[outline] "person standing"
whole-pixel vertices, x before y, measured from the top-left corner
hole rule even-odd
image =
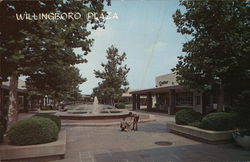
[[[132,130],[137,131],[138,129],[138,127],[139,115],[135,114],[133,114],[133,126]]]

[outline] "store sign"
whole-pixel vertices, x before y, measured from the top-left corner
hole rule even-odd
[[[159,85],[161,86],[165,84],[168,84],[170,82],[168,81],[159,81]]]

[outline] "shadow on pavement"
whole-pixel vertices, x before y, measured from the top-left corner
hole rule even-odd
[[[110,152],[102,154],[95,154],[94,157],[96,161],[105,162],[117,161],[118,162],[128,161],[143,162],[150,162],[154,161],[159,162],[164,162],[168,161],[181,162],[186,161],[184,162],[205,161],[245,161],[250,159],[250,152],[242,150],[236,147],[229,148],[225,147],[223,148],[212,145],[197,144],[193,145],[188,145],[164,147],[148,149],[143,150],[127,151]]]
[[[169,132],[167,128],[166,129],[166,124],[155,122],[149,122],[151,123],[141,124],[139,122],[138,127],[138,131],[148,132],[157,133],[164,133]]]

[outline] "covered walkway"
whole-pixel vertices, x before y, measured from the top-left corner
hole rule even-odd
[[[133,99],[133,110],[139,110],[141,105],[140,98],[142,96],[146,96],[147,110],[149,111],[155,106],[155,107],[159,109],[163,109],[166,111],[171,115],[175,113],[176,109],[176,90],[178,90],[182,88],[181,86],[177,85],[176,86],[172,86],[155,88],[146,89],[135,91],[130,92],[131,95],[132,93]],[[155,96],[155,100],[157,102],[153,106],[153,96]]]

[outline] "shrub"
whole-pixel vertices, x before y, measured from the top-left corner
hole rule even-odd
[[[237,114],[233,113],[221,112],[217,112],[215,113],[211,113],[207,115],[203,118],[201,122],[200,127],[201,128],[209,130],[221,131],[230,130],[234,128],[235,128],[237,121]]]
[[[44,106],[40,108],[42,109],[40,110],[46,110],[44,111],[49,110],[53,110],[55,109],[51,106]]]
[[[4,126],[0,123],[0,143],[4,142],[3,141],[4,130]]]
[[[42,113],[34,115],[34,117],[38,117],[36,116],[40,117],[47,118],[53,121],[54,123],[55,121],[55,123],[58,127],[59,131],[61,128],[61,121],[60,117],[53,115],[49,114],[45,114]]]
[[[236,99],[235,104],[233,108],[233,111],[237,112],[239,115],[240,120],[239,121],[238,120],[237,127],[241,128],[245,128],[250,130],[250,99],[249,101],[250,96],[250,92],[249,90],[245,90],[239,94]]]
[[[176,124],[186,125],[190,123],[192,123],[196,121],[200,121],[202,117],[201,113],[197,112],[192,109],[183,109],[179,111],[178,111],[175,116]]]
[[[24,119],[19,121],[12,127],[8,133],[9,140],[11,144],[18,145],[26,145],[39,144],[51,142],[57,140],[59,130],[55,123],[51,120],[46,118],[38,117],[30,117],[32,118]]]
[[[192,123],[187,124],[190,126],[197,127],[199,127],[201,122],[200,121],[196,121]]]
[[[114,105],[116,106],[114,107],[122,109],[126,107],[124,103],[118,103]]]
[[[176,108],[177,111],[176,112],[183,110],[190,110],[190,108],[181,107],[179,108],[180,107]]]

